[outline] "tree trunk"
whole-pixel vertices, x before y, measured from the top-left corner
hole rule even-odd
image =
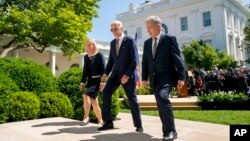
[[[0,52],[0,58],[4,57],[11,51],[15,49],[14,45],[13,47],[12,45],[11,47],[4,49]]]

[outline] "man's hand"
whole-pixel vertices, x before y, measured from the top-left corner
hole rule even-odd
[[[149,87],[148,86],[147,81],[142,81],[142,86],[145,88]]]
[[[85,84],[84,83],[80,83],[79,89],[81,90],[79,91],[82,91],[84,87]]]
[[[177,89],[181,89],[183,86],[185,82],[186,81],[180,80],[178,80]]]
[[[122,84],[124,84],[129,80],[129,76],[125,75],[123,75],[121,81]]]

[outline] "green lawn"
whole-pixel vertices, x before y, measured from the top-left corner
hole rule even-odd
[[[236,124],[250,124],[250,111],[240,111],[220,110],[175,110],[174,113],[175,118],[177,119],[181,119],[188,120],[205,122],[221,124],[229,125]],[[147,115],[158,116],[158,111],[152,110],[148,111],[141,111],[143,115]],[[129,112],[131,111],[127,109],[123,109],[120,111],[125,112]]]

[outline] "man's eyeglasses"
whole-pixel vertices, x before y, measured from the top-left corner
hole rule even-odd
[[[118,28],[113,28],[115,29],[110,29],[111,32],[114,32],[118,30]]]

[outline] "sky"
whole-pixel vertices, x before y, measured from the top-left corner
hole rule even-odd
[[[99,17],[93,19],[93,26],[92,31],[88,33],[88,35],[89,37],[95,39],[93,40],[105,41],[109,42],[114,38],[111,32],[110,31],[110,25],[112,22],[112,21],[116,20],[116,15],[120,13],[127,12],[128,10],[129,3],[131,3],[131,2],[137,6],[145,2],[145,0],[102,0],[98,3],[100,7],[98,10]],[[247,4],[250,4],[250,0],[241,0]],[[153,2],[158,1],[160,0],[151,0]]]
[[[243,0],[245,3],[250,4],[250,0]]]
[[[95,39],[93,40],[105,41],[109,42],[114,38],[111,32],[110,31],[110,25],[115,19],[116,21],[116,15],[119,13],[127,12],[129,8],[129,3],[131,3],[131,2],[137,6],[138,5],[145,2],[145,0],[102,0],[98,3],[100,7],[98,10],[99,17],[94,19],[93,22],[93,26],[92,31],[88,33],[88,35],[89,37]],[[154,1],[156,0],[152,0],[150,1]]]

